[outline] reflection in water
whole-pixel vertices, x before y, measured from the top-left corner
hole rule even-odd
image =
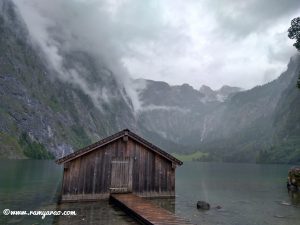
[[[182,167],[177,170],[176,179],[176,213],[181,216],[191,219],[195,224],[208,225],[216,224],[221,225],[238,225],[236,224],[251,225],[255,224],[262,225],[277,225],[300,224],[300,210],[298,200],[298,196],[293,195],[293,199],[289,195],[286,186],[286,176],[290,165],[269,165],[247,164],[186,162]],[[196,202],[203,199],[211,204],[211,210],[207,211],[200,211],[196,209]],[[217,206],[221,206],[220,210]]]
[[[300,207],[300,191],[288,191],[288,192],[292,205]]]
[[[57,196],[57,191],[60,185],[61,179],[61,168],[51,161],[29,160],[0,160],[0,212],[4,209],[17,210],[28,210],[26,211],[35,210],[40,210],[47,207],[54,202]],[[37,224],[43,222],[40,216],[4,216],[1,212],[0,215],[0,224]]]
[[[71,210],[76,212],[77,216],[55,216],[52,225],[77,225],[86,224],[93,225],[91,224],[99,225],[116,224],[116,225],[138,224],[134,220],[125,215],[122,211],[115,207],[109,204],[109,202],[105,200],[101,201],[95,202],[71,203],[64,203],[57,206],[56,210],[65,211],[65,210],[69,211]]]
[[[156,204],[183,217],[191,219],[194,224],[209,225],[213,224],[224,225],[235,225],[239,224],[248,225],[275,225],[300,224],[300,192],[288,192],[286,188],[286,175],[290,165],[270,165],[236,164],[206,163],[192,162],[185,164],[177,170],[176,179],[176,199],[150,199]],[[137,224],[134,220],[128,217],[120,210],[111,205],[106,201],[56,204],[61,186],[62,167],[57,165],[52,161],[26,160],[1,160],[0,165],[0,224],[21,224],[62,225],[97,224],[118,225]],[[39,216],[3,216],[2,211],[7,208],[13,210],[75,210],[78,216],[47,216],[44,220]],[[199,211],[196,207],[197,200],[204,200],[210,203],[212,209],[208,211]],[[218,204],[222,208],[217,208]]]
[[[0,224],[38,224],[49,225],[47,224],[63,225],[68,224],[72,225],[81,224],[93,224],[102,225],[113,224],[117,225],[136,224],[132,219],[128,217],[121,211],[108,204],[108,201],[102,201],[91,203],[87,203],[57,204],[58,196],[61,186],[62,166],[56,165],[53,161],[31,160],[0,160]],[[1,213],[4,209],[17,210],[41,210],[45,211],[60,210],[75,210],[78,216],[46,216],[44,220],[39,216],[5,216]]]
[[[173,213],[175,213],[175,198],[149,198],[150,201],[159,206]]]

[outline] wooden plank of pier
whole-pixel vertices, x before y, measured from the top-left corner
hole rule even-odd
[[[150,201],[144,198],[137,196],[133,194],[112,194],[110,197],[111,202],[115,204],[124,210],[128,214],[136,219],[143,224],[150,225],[192,225],[191,222],[183,218],[179,217],[165,209],[162,208],[154,204]]]

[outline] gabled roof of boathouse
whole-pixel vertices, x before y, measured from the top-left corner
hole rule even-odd
[[[174,157],[165,151],[149,142],[136,134],[132,132],[128,129],[125,129],[121,131],[105,138],[101,140],[70,154],[56,160],[56,163],[60,164],[65,163],[71,161],[88,153],[98,149],[106,145],[126,136],[130,137],[133,140],[144,146],[149,150],[152,151],[157,154],[160,155],[170,161],[179,165],[183,165],[183,162]]]

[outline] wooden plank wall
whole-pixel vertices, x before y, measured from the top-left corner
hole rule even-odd
[[[172,163],[159,155],[148,149],[139,143],[129,138],[125,141],[121,138],[109,144],[71,161],[65,164],[62,192],[62,201],[92,200],[97,199],[108,198],[111,178],[111,162],[113,158],[120,158],[131,157],[133,161],[132,186],[132,192],[140,196],[150,197],[165,196],[175,196],[175,171],[172,167]]]
[[[150,197],[163,196],[175,196],[175,171],[172,167],[172,163],[159,155],[147,149],[142,145],[130,139],[129,138],[128,147],[133,153],[134,160],[133,169],[133,193],[134,193],[140,196]]]

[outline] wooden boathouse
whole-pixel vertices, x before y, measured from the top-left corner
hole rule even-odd
[[[61,198],[62,202],[86,200],[96,200],[108,198],[111,194],[126,193],[131,193],[137,196],[144,197],[175,197],[175,171],[176,167],[182,165],[181,161],[127,129],[117,133],[95,143],[57,160],[56,163],[64,165]]]

